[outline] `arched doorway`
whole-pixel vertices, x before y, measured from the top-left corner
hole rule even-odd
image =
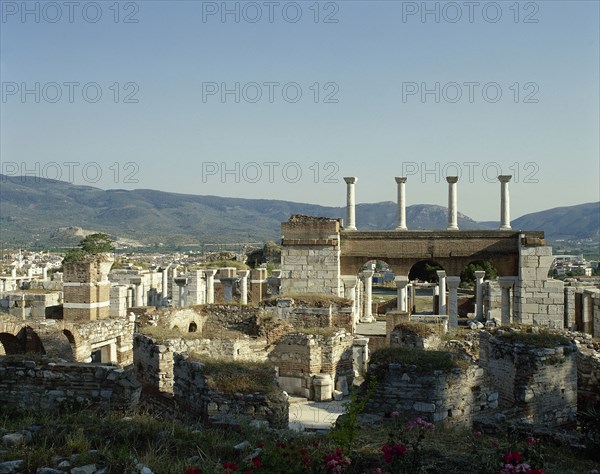
[[[412,303],[411,312],[414,314],[439,314],[439,296],[436,292],[438,287],[439,280],[437,272],[445,269],[439,263],[433,260],[422,260],[415,263],[411,268],[408,276],[412,289],[409,297]]]

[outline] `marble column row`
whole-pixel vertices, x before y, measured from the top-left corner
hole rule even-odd
[[[457,184],[460,176],[447,176],[446,180],[448,184],[448,223],[447,230],[459,230],[458,221],[458,204]],[[498,179],[501,184],[500,209],[500,230],[510,230],[510,205],[508,184],[512,176],[510,175],[499,175]],[[358,178],[356,177],[344,177],[347,187],[347,220],[344,230],[357,231],[355,208],[356,207],[355,188]],[[403,176],[395,177],[397,185],[398,220],[396,231],[402,231],[407,230],[406,217],[406,187],[407,177]]]

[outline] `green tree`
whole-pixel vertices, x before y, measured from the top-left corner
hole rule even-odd
[[[109,235],[105,233],[95,233],[87,236],[80,241],[78,248],[68,250],[63,261],[64,262],[72,262],[81,260],[86,258],[87,256],[100,254],[114,251],[114,244]]]
[[[463,271],[460,276],[461,280],[461,285],[470,287],[474,286],[476,279],[475,275],[475,271],[485,271],[485,275],[484,279],[488,280],[495,279],[498,275],[497,270],[491,262],[482,260],[468,264]]]

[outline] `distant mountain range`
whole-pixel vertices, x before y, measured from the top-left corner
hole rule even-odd
[[[15,177],[0,175],[0,240],[2,245],[13,244],[67,245],[77,243],[85,232],[102,231],[129,242],[151,245],[162,243],[169,246],[213,242],[259,242],[280,239],[280,224],[294,214],[301,214],[336,218],[345,216],[345,207],[330,207],[277,200],[229,198],[225,197],[190,195],[143,189],[135,190],[103,190],[89,186],[74,185],[63,181]],[[526,215],[512,221],[513,229],[545,230],[547,239],[598,239],[600,235],[600,202],[547,210]],[[394,229],[397,221],[397,204],[390,201],[370,204],[358,204],[356,208],[357,227],[362,230],[377,230]],[[421,204],[407,207],[407,222],[410,229],[445,229],[447,225],[447,210],[442,206]],[[497,222],[477,222],[459,212],[458,221],[460,229],[476,229],[497,228]]]

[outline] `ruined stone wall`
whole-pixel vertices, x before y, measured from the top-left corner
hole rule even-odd
[[[289,324],[298,329],[315,328],[329,328],[344,329],[349,332],[353,332],[353,313],[351,307],[338,307],[332,306],[328,308],[297,307],[291,306],[284,306],[279,304],[275,307],[264,307],[264,314],[268,316],[278,317],[284,322]]]
[[[318,218],[303,216],[293,216],[286,222],[282,223],[281,229],[282,235],[281,264],[281,294],[306,293],[322,293],[343,296],[343,286],[340,279],[340,223],[336,220],[325,218]]]
[[[101,255],[89,261],[64,263],[63,286],[63,318],[68,321],[88,321],[109,318],[110,294],[110,283],[108,279],[108,273],[112,264],[112,257]]]
[[[475,415],[487,410],[496,408],[498,404],[498,393],[487,384],[483,369],[476,366],[471,366],[465,369],[453,369],[449,372],[435,370],[430,373],[422,373],[416,366],[406,366],[396,363],[391,363],[384,366],[370,365],[368,375],[378,377],[378,383],[375,392],[366,405],[365,413],[383,416],[397,411],[401,418],[408,419],[419,417],[433,423],[444,423],[450,426],[470,428]]]
[[[440,347],[442,343],[441,339],[433,328],[426,334],[424,333],[417,333],[409,328],[401,324],[396,326],[390,334],[390,345],[395,346],[419,349],[425,349],[434,350]]]
[[[564,324],[566,329],[572,330],[576,330],[576,303],[575,305],[577,288],[573,286],[565,286],[564,291]]]
[[[577,356],[577,373],[578,395],[577,405],[579,410],[585,410],[593,406],[600,407],[600,353],[592,348],[581,346]]]
[[[238,331],[251,336],[258,336],[259,330],[257,321],[258,317],[261,313],[261,309],[253,306],[245,306],[233,304],[228,305],[224,304],[216,304],[214,305],[203,305],[200,310],[200,314],[206,318],[203,328],[203,332],[207,332],[211,334],[218,334],[220,330],[224,329]]]
[[[186,356],[176,353],[174,360],[174,396],[176,402],[181,401],[197,411],[207,420],[213,417],[224,417],[228,418],[257,420],[275,428],[287,428],[289,416],[287,398],[281,391],[262,393],[258,392],[242,394],[227,394],[211,389],[203,372],[204,364],[190,360]],[[276,375],[273,371],[274,384],[276,382]]]
[[[44,293],[36,292],[20,291],[22,292],[6,292],[0,293],[0,311],[8,313],[12,316],[24,320],[43,320],[62,304],[62,291],[52,292],[48,291]]]
[[[526,238],[520,239],[519,254],[519,277],[514,288],[514,311],[517,322],[537,325],[560,329],[564,327],[564,283],[559,280],[548,279],[548,272],[554,260],[551,247],[542,245],[544,239],[531,239]]]
[[[337,332],[334,336],[325,336],[312,334],[292,333],[284,336],[269,355],[269,359],[278,369],[280,385],[289,393],[312,399],[315,397],[315,389],[314,385],[316,376],[327,376],[329,381],[328,388],[323,390],[322,399],[331,399],[338,381],[344,379],[343,383],[351,386],[354,377],[353,354],[352,348],[353,340],[351,335],[342,330]]]
[[[543,348],[532,347],[520,342],[513,342],[501,339],[502,333],[492,336],[482,330],[480,345],[480,365],[485,368],[491,383],[499,392],[499,408],[513,420],[535,426],[556,427],[574,422],[577,406],[577,382],[576,345],[572,344]]]
[[[131,411],[136,407],[140,396],[141,386],[134,376],[132,371],[109,366],[100,365],[39,362],[25,359],[19,360],[10,360],[0,357],[0,405],[5,409],[49,412],[66,407],[83,407],[96,409],[102,412],[113,410],[122,410]]]
[[[172,393],[174,381],[173,366],[175,353],[187,354],[194,353],[214,358],[262,362],[267,360],[269,352],[266,347],[266,341],[262,339],[239,339],[235,340],[225,339],[169,339],[158,343],[149,337],[136,333],[134,339],[134,365],[138,379],[145,385],[153,386],[160,391]]]
[[[489,320],[495,318],[500,321],[501,315],[501,289],[497,280],[488,280],[483,283],[483,306],[484,316]]]

